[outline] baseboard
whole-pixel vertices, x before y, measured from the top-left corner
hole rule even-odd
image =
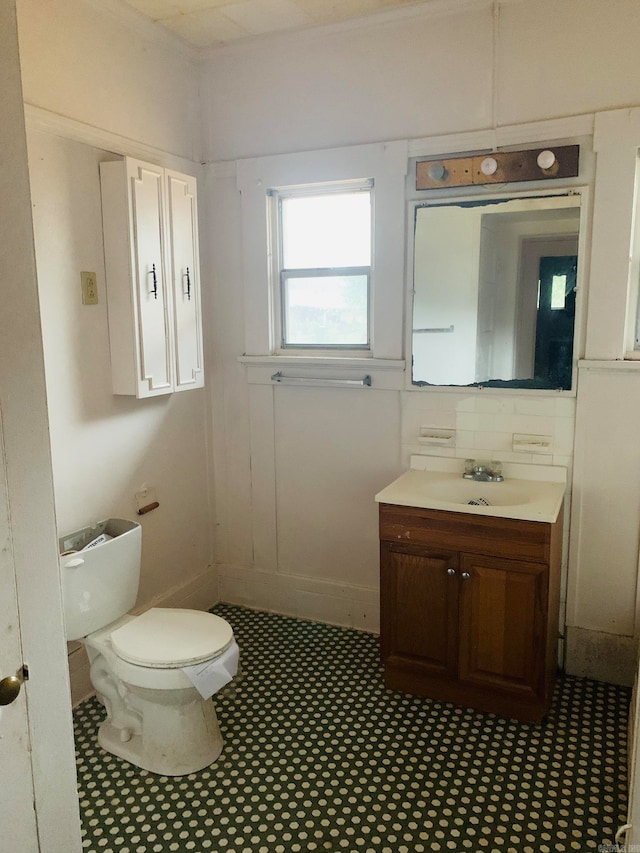
[[[378,634],[379,626],[379,589],[317,579],[299,575],[270,573],[251,568],[223,564],[218,567],[219,577],[219,599],[226,603],[347,627],[351,627]]]
[[[632,637],[616,635],[577,627],[567,626],[566,633],[566,652],[565,669],[568,674],[625,686],[633,686],[637,668],[638,648],[638,641]]]
[[[149,601],[138,604],[132,612],[139,613],[152,607],[170,607],[200,610],[208,610],[219,600],[218,589],[218,577],[214,570],[209,569],[184,583],[180,584],[163,594],[155,597]],[[69,665],[72,703],[74,707],[95,693],[89,677],[89,664],[85,649],[81,643],[75,641],[69,644]]]

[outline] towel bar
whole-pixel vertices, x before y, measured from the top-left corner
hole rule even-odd
[[[271,375],[271,380],[275,382],[287,384],[321,385],[324,386],[348,386],[372,387],[372,379],[370,375],[366,375],[361,379],[320,378],[318,377],[297,377],[285,376],[279,371]]]

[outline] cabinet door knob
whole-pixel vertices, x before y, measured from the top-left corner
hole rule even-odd
[[[189,302],[191,298],[191,286],[189,269],[187,266],[186,271],[182,278],[186,278],[186,294]]]
[[[450,568],[447,569],[447,574],[450,576],[454,576],[456,575],[456,571],[455,569],[450,567]]]
[[[462,572],[461,576],[463,580],[469,580],[471,576],[469,572]]]

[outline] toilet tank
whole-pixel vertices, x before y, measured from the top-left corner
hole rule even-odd
[[[79,639],[109,624],[128,612],[135,604],[139,583],[141,559],[141,527],[137,522],[111,518],[59,538],[61,583],[67,640]]]

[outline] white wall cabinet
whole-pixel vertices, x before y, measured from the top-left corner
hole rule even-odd
[[[130,158],[101,163],[102,204],[113,393],[149,397],[203,386],[204,381],[197,217],[197,195],[195,178]]]

